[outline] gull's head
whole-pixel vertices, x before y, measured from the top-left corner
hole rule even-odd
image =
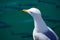
[[[39,9],[35,8],[32,8],[28,9],[27,10],[25,9],[21,11],[26,12],[28,13],[32,16],[37,15],[41,15],[41,13]]]

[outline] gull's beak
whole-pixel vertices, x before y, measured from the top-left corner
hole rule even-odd
[[[23,12],[28,12],[28,11],[24,9],[24,10],[21,11]]]

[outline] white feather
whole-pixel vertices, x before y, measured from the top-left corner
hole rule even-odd
[[[34,40],[50,40],[47,36],[42,33],[38,33],[34,27],[33,36]]]
[[[45,35],[43,33],[48,31],[48,28],[53,34],[54,32],[55,37],[56,35],[57,40],[58,40],[58,37],[54,31],[48,27],[44,21],[41,16],[41,11],[40,13],[39,9],[35,8],[32,8],[27,10],[29,14],[33,17],[34,21],[34,27],[35,25],[33,32],[33,36],[34,40],[52,40]]]

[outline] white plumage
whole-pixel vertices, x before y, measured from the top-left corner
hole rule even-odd
[[[44,20],[42,19],[40,10],[36,8],[31,8],[27,10],[24,10],[22,11],[27,12],[33,17],[34,21],[34,27],[35,25],[33,32],[33,39],[36,40],[59,40],[59,39],[55,32],[45,24]]]

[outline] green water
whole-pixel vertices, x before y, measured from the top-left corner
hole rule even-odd
[[[42,17],[48,26],[54,30],[59,37],[60,37],[60,0],[42,0],[40,3],[39,0],[0,0],[0,26],[1,24],[0,29],[0,40],[33,40],[32,35],[31,37],[34,26],[33,19],[28,13],[24,13],[20,10],[25,9],[28,9],[32,7],[35,7],[41,10],[42,16]],[[31,6],[31,4],[32,4],[32,5]],[[19,10],[19,8],[20,8],[20,9]],[[21,8],[22,8],[23,9],[21,9]]]

